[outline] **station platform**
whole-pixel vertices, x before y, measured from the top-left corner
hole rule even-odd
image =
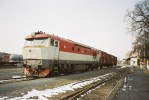
[[[135,68],[135,71],[131,74],[124,78],[124,83],[122,87],[114,99],[115,100],[149,100],[149,73],[148,71],[144,71],[138,68]]]

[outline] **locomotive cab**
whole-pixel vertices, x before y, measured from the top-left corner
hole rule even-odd
[[[57,40],[53,40],[53,39],[46,36],[46,34],[44,34],[40,33],[42,34],[37,34],[31,35],[27,37],[26,38],[25,43],[23,49],[23,53],[24,65],[25,69],[24,74],[28,76],[30,75],[33,76],[44,76],[44,77],[48,75],[49,74],[51,69],[53,68],[49,67],[52,65],[52,59],[58,59],[58,55],[57,55],[59,51],[59,41]]]

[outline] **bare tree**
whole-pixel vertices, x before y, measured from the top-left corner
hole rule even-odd
[[[149,0],[143,0],[145,1],[141,1],[136,4],[133,10],[128,10],[126,14],[126,20],[129,24],[129,29],[128,27],[129,32],[135,35],[136,37],[136,38],[133,44],[134,48],[135,49],[131,51],[133,52],[137,52],[139,53],[141,57],[145,57],[147,58],[149,53],[146,51],[149,51]]]
[[[126,19],[129,23],[130,24],[129,31],[129,32],[134,33],[138,35],[149,34],[149,0],[144,0],[146,1],[139,2],[136,4],[134,9],[130,11],[128,10],[126,15]]]

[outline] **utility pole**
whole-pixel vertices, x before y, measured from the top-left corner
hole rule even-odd
[[[148,39],[149,38],[145,37],[144,48],[144,63],[146,67],[147,65],[147,53],[146,48],[147,50],[146,44],[148,43]]]
[[[147,43],[144,43],[144,65],[146,65],[146,47],[145,44]],[[145,40],[145,42],[146,42],[146,41]]]

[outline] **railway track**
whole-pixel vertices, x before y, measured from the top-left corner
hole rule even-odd
[[[13,76],[12,78],[8,79],[6,79],[0,80],[0,84],[12,83],[13,82],[27,81],[36,79],[38,78],[33,77],[19,76]]]
[[[48,99],[52,99],[61,100],[59,99],[65,100],[70,98],[74,99],[75,98],[80,98],[80,97],[93,89],[97,88],[104,84],[106,83],[111,80],[115,77],[118,78],[115,76],[121,76],[122,78],[122,74],[117,74],[119,73],[123,73],[123,74],[127,71],[124,69],[119,69],[115,68],[117,69],[112,69],[107,71],[101,70],[100,73],[99,73],[95,71],[94,73],[99,74],[99,75],[91,77],[93,73],[92,74],[88,72],[88,74],[84,73],[85,76],[81,76],[80,74],[77,74],[69,76],[69,75],[65,77],[58,77],[59,81],[56,81],[55,78],[49,79],[54,81],[54,83],[49,82],[47,79],[36,80],[36,77],[35,79],[31,77],[14,77],[14,79],[11,79],[11,81],[5,83],[10,83],[5,85],[4,83],[4,82],[0,84],[2,90],[5,90],[5,86],[9,88],[10,90],[6,90],[7,91],[6,93],[0,92],[2,93],[4,97],[0,97],[3,98],[6,96],[8,97],[6,98],[18,99],[18,98],[23,100],[28,99],[42,99],[40,98]],[[37,84],[34,84],[38,82],[39,83],[41,82],[44,87],[40,88],[43,90],[40,90],[36,89]],[[49,86],[45,83],[52,84],[58,84],[60,85],[51,85]],[[27,81],[27,85],[26,82],[22,82],[22,84],[21,86],[19,81]],[[28,87],[32,89],[33,90],[28,89],[26,91],[26,87]],[[68,80],[68,82],[64,83],[65,80]],[[18,91],[15,91],[15,90],[20,89],[22,90]],[[12,82],[16,82],[11,84],[13,84],[14,85],[9,84]],[[18,92],[19,91],[21,94],[19,95],[18,96]],[[70,79],[73,82],[69,82]],[[13,97],[13,98],[9,96],[13,95]],[[29,80],[33,80],[34,81],[29,81]],[[23,93],[25,94],[22,95],[22,93]],[[89,75],[89,76],[86,75],[90,74]],[[15,93],[16,96],[14,96]],[[62,79],[65,78],[67,79]],[[10,92],[8,91],[12,91]],[[86,97],[85,95],[84,97]],[[112,70],[114,71],[111,71]],[[60,80],[60,83],[59,82]],[[19,85],[19,88],[18,87]],[[15,88],[12,88],[13,87]],[[33,86],[33,89],[32,88]]]
[[[111,75],[109,75],[101,80],[100,82],[100,80],[94,83],[93,83],[90,85],[76,91],[60,99],[61,100],[78,100],[78,98],[82,98],[81,97],[87,94],[91,91],[99,87],[107,82],[109,82],[111,80],[116,79],[120,79],[120,78],[125,76],[129,74],[130,73],[130,69],[128,68],[125,69]],[[108,96],[107,97],[108,99]]]

